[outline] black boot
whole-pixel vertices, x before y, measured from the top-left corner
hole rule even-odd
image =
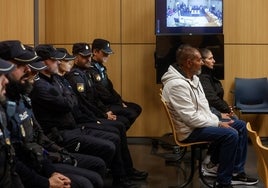
[[[127,173],[127,177],[132,180],[145,180],[148,176],[148,172],[142,171],[136,170],[138,169],[133,168],[132,170]]]
[[[127,178],[113,178],[113,187],[116,188],[139,188],[140,186],[134,183],[130,180]]]

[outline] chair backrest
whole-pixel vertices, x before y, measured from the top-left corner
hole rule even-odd
[[[235,78],[235,106],[239,109],[245,109],[243,108],[252,109],[263,108],[268,107],[268,85],[266,76],[261,78]]]
[[[252,142],[254,148],[256,152],[258,160],[257,161],[257,168],[259,177],[261,178],[266,188],[267,186],[268,188],[268,169],[267,162],[265,162],[264,156],[261,151],[260,148],[257,143],[257,137],[259,140],[259,144],[261,144],[260,140],[256,132],[256,131],[253,130],[249,122],[247,124],[247,128],[248,134]],[[268,160],[268,155],[267,156],[266,156]],[[267,149],[267,155],[268,153],[268,151]]]
[[[186,143],[184,143],[180,142],[176,133],[175,125],[173,121],[173,119],[170,113],[169,108],[166,101],[165,100],[162,95],[162,89],[160,89],[160,95],[159,93],[161,100],[161,101],[165,110],[166,114],[168,118],[170,127],[174,138],[175,143],[180,146],[183,147],[185,147],[198,144],[204,144],[209,143],[205,141],[203,142]]]

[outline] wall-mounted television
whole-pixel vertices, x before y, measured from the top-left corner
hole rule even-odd
[[[223,33],[223,0],[155,0],[155,34],[158,35],[192,35],[199,34],[197,35],[215,34],[219,34]]]

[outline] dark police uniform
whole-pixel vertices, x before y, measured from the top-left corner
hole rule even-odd
[[[72,69],[66,76],[67,79],[75,92],[78,96],[80,108],[86,108],[90,112],[94,111],[95,106],[99,103],[103,106],[105,106],[98,98],[98,95],[95,89],[93,81],[91,75],[84,69],[77,67],[75,64]],[[126,132],[126,127],[129,127],[129,121],[123,116],[117,116],[118,121],[109,120],[98,117],[98,120],[103,123],[102,128],[105,128],[105,130],[110,131],[111,127],[115,127],[119,130],[120,134],[121,142],[121,149],[123,162],[125,171],[127,175],[133,179],[146,179],[148,172],[138,171],[133,168],[133,163],[128,147]],[[128,123],[123,124],[119,121],[123,122],[124,121]],[[97,116],[96,110],[95,115]],[[103,107],[101,108],[107,108]]]
[[[124,175],[123,162],[122,162],[119,132],[117,129],[117,134],[99,129],[97,128],[102,126],[101,122],[94,121],[94,117],[90,118],[89,123],[77,124],[73,116],[72,111],[77,111],[76,105],[77,101],[74,93],[63,85],[58,75],[54,75],[50,78],[40,73],[38,78],[34,83],[32,92],[30,96],[32,100],[33,109],[37,119],[47,134],[53,134],[55,128],[60,131],[60,136],[62,136],[62,143],[68,151],[93,155],[100,157],[105,161],[108,167],[110,167],[114,176],[120,176]]]
[[[10,188],[13,187],[19,188],[23,188],[20,178],[16,172],[15,171],[15,164],[14,159],[15,155],[14,150],[10,142],[9,134],[10,134],[6,126],[7,123],[5,114],[4,110],[0,105],[0,187]]]
[[[89,69],[89,73],[93,79],[95,85],[96,91],[102,102],[107,106],[116,114],[124,116],[129,120],[131,126],[140,114],[142,110],[142,108],[137,104],[136,103],[123,101],[121,97],[116,91],[113,86],[112,82],[108,77],[107,73],[106,68],[103,64],[98,62],[93,59],[91,63],[92,66]],[[127,107],[123,107],[122,103],[126,104]],[[127,128],[127,131],[130,127],[130,126],[125,128]]]
[[[101,108],[103,109],[107,108],[98,100],[98,97],[93,85],[92,79],[88,73],[86,71],[74,66],[72,70],[66,76],[67,79],[72,87],[78,95],[79,100],[80,98],[79,104],[80,108],[86,108],[88,113],[93,113],[91,112],[95,110],[95,112],[96,117],[97,115],[102,113],[102,115],[104,111],[100,111]],[[121,142],[121,146],[122,158],[124,163],[124,167],[127,174],[131,174],[133,169],[133,164],[131,156],[128,148],[126,132],[126,124],[122,124],[119,119],[119,121],[115,121],[102,118],[100,115],[98,119],[103,125],[101,130],[110,131],[112,130],[110,129],[115,127],[119,130],[120,134]],[[99,101],[101,107],[96,109],[96,111],[95,109],[97,104]],[[116,116],[123,119],[127,119],[126,118],[122,116]],[[125,121],[129,122],[128,120]],[[129,125],[128,122],[127,125]]]
[[[85,169],[86,168],[90,168],[91,159],[86,156],[78,156],[75,158],[58,146],[49,140],[43,133],[38,123],[35,119],[32,112],[30,104],[30,99],[19,93],[20,89],[15,85],[19,85],[11,81],[7,88],[7,95],[11,100],[8,101],[6,107],[6,111],[8,119],[8,127],[11,133],[11,140],[16,152],[16,156],[28,166],[34,169],[40,173],[49,177],[49,173],[43,173],[48,166],[52,166],[56,171],[66,175],[72,180],[72,187],[82,187],[86,188],[91,187],[103,187],[103,181],[101,177],[98,173]],[[101,159],[93,161],[98,163],[98,166],[104,170],[105,166],[103,161]],[[50,164],[51,157],[53,157],[55,164]],[[78,165],[77,161],[79,161],[79,166],[83,167],[83,169],[72,165]],[[25,187],[32,186],[28,182],[24,182],[27,186]],[[59,158],[55,158],[55,156],[59,156]]]
[[[90,111],[94,113],[97,118],[103,118],[107,119],[107,115],[106,112],[111,111],[111,110],[108,106],[104,105],[102,101],[101,102],[100,97],[95,87],[92,76],[89,74],[88,69],[84,69],[80,68],[75,65],[74,66],[71,71],[67,74],[66,73],[66,78],[69,82],[73,89],[77,95],[80,102],[80,104],[85,104],[85,107]],[[126,129],[130,127],[130,123],[128,119],[124,116],[119,114],[115,114],[117,117],[116,121],[118,121],[124,124],[126,128]]]

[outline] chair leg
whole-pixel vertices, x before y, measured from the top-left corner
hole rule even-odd
[[[190,162],[191,164],[190,169],[190,173],[187,179],[183,184],[176,186],[169,186],[169,188],[183,188],[187,186],[188,184],[192,182],[194,175],[195,171],[196,153],[196,148],[199,148],[199,152],[197,157],[198,161],[198,166],[199,176],[203,184],[210,188],[213,188],[213,186],[208,183],[205,179],[202,172],[202,146],[198,146],[192,145],[191,148],[191,157]]]
[[[195,169],[195,147],[193,146],[191,146],[191,151],[190,166],[191,164],[190,169],[190,173],[187,179],[183,184],[176,186],[169,186],[169,188],[183,188],[187,186],[192,180],[194,175]]]

